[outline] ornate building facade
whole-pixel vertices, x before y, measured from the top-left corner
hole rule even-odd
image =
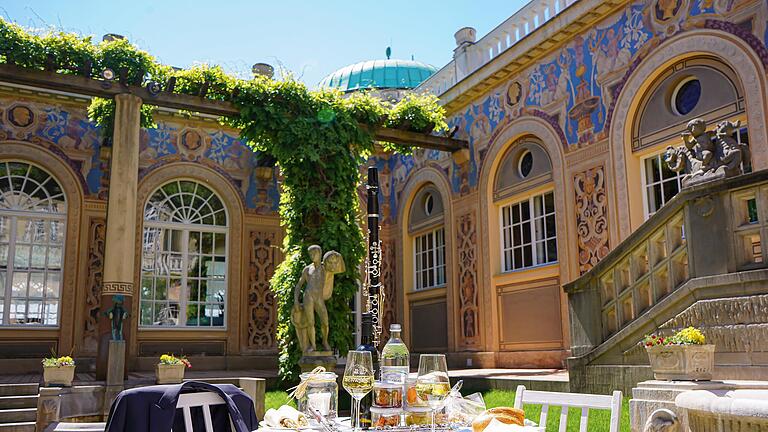
[[[279,200],[278,179],[275,168],[260,162],[257,156],[238,139],[238,131],[224,129],[214,118],[192,117],[161,111],[155,115],[157,127],[140,130],[135,215],[135,244],[120,245],[108,242],[107,201],[118,190],[130,190],[130,185],[111,182],[110,162],[112,147],[105,144],[100,130],[87,120],[88,98],[3,84],[0,88],[0,167],[3,198],[0,210],[0,361],[10,371],[37,370],[37,363],[26,360],[47,355],[52,351],[71,353],[86,367],[96,358],[100,336],[99,325],[107,320],[101,294],[107,291],[133,294],[132,306],[127,321],[129,368],[150,368],[159,353],[174,352],[196,357],[201,368],[248,367],[276,367],[276,306],[268,283],[281,257],[280,249],[282,233],[276,213]],[[134,254],[135,270],[130,283],[105,281],[105,251],[121,249],[120,254]]]
[[[438,94],[459,137],[469,140],[469,151],[454,154],[417,150],[412,156],[380,155],[373,160],[382,174],[383,243],[392,247],[385,284],[397,294],[397,319],[405,324],[405,335],[413,351],[449,351],[455,366],[518,367],[563,367],[570,352],[568,297],[561,286],[585,274],[681,190],[681,175],[668,169],[662,157],[667,145],[677,146],[688,121],[699,116],[711,125],[724,120],[740,122],[733,137],[752,148],[746,171],[768,168],[766,132],[767,5],[760,1],[655,0],[633,1],[533,1],[478,41],[472,28],[458,30],[453,60],[414,90]],[[759,237],[750,247],[761,250]],[[632,310],[642,310],[630,300]]]
[[[406,91],[431,91],[440,97],[458,137],[468,140],[470,149],[452,154],[431,150],[415,150],[412,156],[378,154],[369,161],[379,167],[383,253],[382,280],[386,292],[385,321],[404,323],[404,335],[413,352],[448,351],[454,366],[511,367],[563,367],[571,349],[568,300],[562,286],[590,270],[681,190],[681,177],[662,162],[666,146],[679,144],[681,132],[692,118],[739,122],[735,138],[751,147],[747,170],[768,169],[766,130],[767,3],[756,0],[535,0],[479,40],[471,27],[457,31],[453,61],[438,70],[416,62],[365,62],[330,75],[322,84],[350,91],[373,87],[388,98]],[[163,351],[194,356],[196,368],[268,368],[276,366],[276,304],[268,283],[281,256],[282,233],[278,219],[279,173],[212,118],[161,111],[156,116],[157,127],[140,129],[135,187],[117,180],[112,151],[86,116],[87,97],[0,83],[0,336],[0,364],[9,371],[38,370],[37,359],[53,350],[74,354],[82,365],[97,357],[104,310],[102,293],[131,292],[127,355],[129,369],[149,369]],[[109,223],[107,201],[126,192],[132,203],[129,227]],[[114,257],[130,258],[136,263],[127,277]],[[760,237],[752,242],[752,259],[763,259]],[[135,232],[132,242],[107,241],[123,232]]]

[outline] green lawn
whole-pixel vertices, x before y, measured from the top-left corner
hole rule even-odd
[[[488,408],[500,406],[512,406],[514,402],[515,391],[491,390],[483,392],[484,399]],[[608,425],[610,413],[604,410],[591,410],[589,417],[589,432],[597,432],[608,431]],[[288,397],[286,391],[267,391],[266,396],[266,408],[276,408],[288,402]],[[557,431],[561,409],[557,407],[553,407],[549,410],[547,424],[547,431]],[[568,419],[568,432],[579,432],[580,410],[570,409]],[[628,402],[630,398],[625,398],[622,405],[621,432],[630,432]],[[539,418],[541,407],[537,405],[526,405],[524,408],[527,418],[536,422]]]

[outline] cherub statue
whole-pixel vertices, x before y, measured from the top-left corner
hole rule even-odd
[[[316,351],[315,318],[317,312],[320,324],[323,349],[327,351],[331,350],[328,340],[329,327],[327,310],[324,302],[332,297],[334,274],[345,272],[345,265],[342,255],[335,251],[329,251],[323,257],[321,246],[313,245],[307,249],[312,262],[303,269],[302,274],[294,290],[294,304],[292,312],[292,321],[296,329],[300,347],[304,353]],[[306,284],[302,303],[299,302],[301,287]]]
[[[716,179],[730,177],[743,173],[742,163],[748,159],[748,150],[746,146],[739,143],[733,136],[741,123],[725,121],[718,124],[714,132],[706,130],[706,122],[702,119],[694,119],[687,124],[686,131],[681,134],[685,146],[676,147],[668,146],[665,155],[665,160],[669,168],[676,172],[683,172],[687,174],[682,181],[683,187]]]
[[[698,171],[703,172],[714,170],[715,145],[712,133],[706,130],[707,125],[705,120],[699,118],[691,120],[687,125],[686,131],[681,134],[683,140],[686,147],[700,160],[701,164]],[[694,176],[699,172],[693,172]]]
[[[734,135],[738,130],[740,126],[740,121],[735,122],[727,121],[723,121],[718,124],[715,133],[716,139],[722,149],[722,155],[721,159],[725,172],[726,176],[731,176],[741,174],[742,170],[741,165],[743,161],[749,160],[749,151],[747,146],[738,142]]]

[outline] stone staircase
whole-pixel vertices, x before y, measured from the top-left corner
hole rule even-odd
[[[38,383],[30,383],[28,384],[0,384],[0,432],[34,432],[35,430],[38,393]]]

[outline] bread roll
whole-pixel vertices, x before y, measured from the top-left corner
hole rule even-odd
[[[524,412],[515,408],[505,407],[499,407],[487,410],[480,415],[472,422],[473,432],[482,432],[493,419],[505,424],[512,424],[520,426],[524,426]]]

